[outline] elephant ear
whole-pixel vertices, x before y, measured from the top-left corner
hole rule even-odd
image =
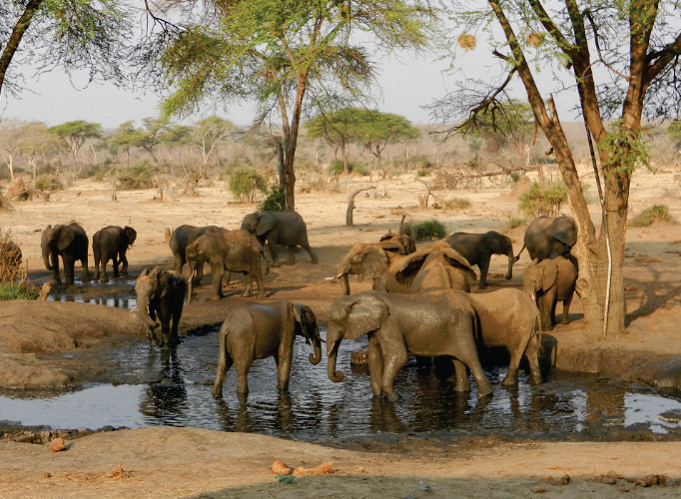
[[[145,276],[149,275],[149,270],[150,269],[146,268],[142,270],[142,271],[139,275],[139,277]]]
[[[577,232],[573,217],[562,216],[555,219],[552,224],[553,238],[564,244],[570,249],[577,242]]]
[[[543,292],[547,292],[551,287],[555,285],[557,280],[558,274],[558,267],[556,263],[552,260],[543,260],[541,263],[543,273],[542,288]]]
[[[160,297],[164,297],[172,286],[172,275],[171,273],[160,268],[156,266],[152,271],[151,275],[156,277],[158,285],[158,289],[160,290]]]
[[[310,307],[306,305],[295,303],[293,307],[294,316],[295,320],[300,326],[300,330],[307,339],[307,330],[311,327],[315,327],[316,323],[316,317],[314,313]]]
[[[70,228],[66,226],[59,226],[57,230],[56,237],[57,248],[61,251],[65,250],[73,241],[75,238],[75,232]]]
[[[443,256],[449,265],[458,269],[462,271],[466,274],[473,280],[477,279],[477,276],[474,270],[470,265],[467,259],[464,257],[457,251],[451,248],[446,248],[442,250]]]
[[[366,249],[363,260],[361,264],[361,272],[358,278],[361,280],[367,277],[374,279],[379,277],[387,271],[388,267],[388,258],[382,248],[370,245]]]
[[[342,313],[343,319],[338,322],[344,326],[343,331],[343,339],[354,339],[377,330],[381,328],[385,320],[389,315],[389,310],[387,305],[374,294],[374,292],[368,293],[361,293],[345,300],[341,305],[345,309]]]
[[[414,277],[418,273],[427,257],[432,253],[430,247],[427,247],[405,256],[400,260],[395,272],[395,277],[398,282],[403,283]]]
[[[258,222],[255,235],[259,237],[265,235],[276,227],[277,223],[277,219],[275,215],[269,212],[263,212],[260,216],[259,222]]]
[[[137,233],[135,229],[131,227],[127,226],[125,226],[124,231],[127,237],[128,241],[128,246],[132,246],[136,239],[137,235]]]

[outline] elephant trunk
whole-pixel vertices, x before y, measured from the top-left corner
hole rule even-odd
[[[50,257],[51,253],[49,247],[47,247],[47,245],[43,247],[42,251],[42,255],[46,269],[49,270],[53,270],[53,266],[52,266]]]
[[[138,306],[140,317],[142,320],[152,328],[156,328],[158,325],[156,321],[152,319],[149,313],[149,303],[148,299],[144,298],[139,300],[137,304]]]
[[[328,377],[331,381],[335,382],[339,382],[343,380],[344,376],[343,371],[336,371],[336,364],[338,348],[340,344],[340,339],[335,337],[331,338],[327,333],[327,355],[328,359],[327,364],[327,369]]]
[[[342,288],[343,292],[344,295],[348,295],[350,294],[350,290],[348,274],[346,273],[342,273],[335,276],[338,278]]]
[[[187,287],[186,304],[191,304],[192,300],[193,286],[193,282],[196,272],[196,270],[191,268],[191,265],[190,267],[190,275],[189,279],[187,283]]]
[[[508,269],[506,277],[507,281],[512,279],[512,272],[513,264],[515,263],[516,259],[513,253],[513,249],[511,248],[508,254]]]
[[[309,356],[310,363],[313,365],[316,365],[320,363],[322,358],[321,347],[321,340],[318,329],[315,327],[314,333],[312,337],[312,341],[313,345],[314,353]]]

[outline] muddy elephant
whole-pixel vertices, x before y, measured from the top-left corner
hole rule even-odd
[[[159,345],[163,347],[170,347],[178,344],[178,327],[182,312],[186,289],[186,282],[179,273],[173,270],[166,270],[156,266],[151,271],[144,269],[137,278],[135,289],[137,297],[137,306],[139,310],[139,316],[149,327],[149,340],[151,345]],[[160,337],[156,331],[159,325],[156,321],[157,317],[161,327]]]
[[[223,298],[222,285],[222,280],[226,272],[238,272],[246,274],[246,289],[243,297],[253,296],[253,278],[258,286],[258,296],[266,297],[267,293],[263,281],[261,266],[261,255],[267,266],[267,272],[269,272],[269,265],[264,255],[262,247],[255,237],[247,231],[219,229],[205,232],[186,248],[186,255],[190,270],[191,276],[188,282],[188,302],[191,302],[195,272],[206,263],[210,265],[212,273],[213,300]]]
[[[529,256],[532,261],[538,260],[553,259],[559,256],[569,257],[571,249],[577,241],[577,231],[576,226],[572,217],[562,216],[555,218],[551,218],[547,216],[542,216],[532,221],[527,228],[524,237],[524,244],[515,260],[517,260],[524,249],[527,248]]]
[[[336,371],[337,354],[342,340],[368,335],[369,341],[369,356],[368,361],[373,395],[379,397],[383,394],[392,402],[399,398],[394,389],[394,378],[411,354],[422,356],[448,356],[466,365],[472,371],[478,386],[478,398],[491,394],[491,387],[481,367],[476,347],[476,313],[466,293],[452,290],[436,290],[415,294],[393,294],[372,290],[338,298],[331,305],[327,336],[328,376],[331,381],[340,382],[343,378],[343,371]],[[457,381],[456,389],[462,391],[468,388]]]
[[[186,253],[186,248],[200,236],[207,232],[217,230],[225,230],[216,226],[208,226],[200,227],[188,225],[180,225],[172,233],[168,242],[170,248],[172,252],[174,260],[174,269],[181,274],[184,266],[187,262]],[[199,285],[203,277],[203,265],[196,268],[196,273],[193,277],[193,283]]]
[[[321,341],[315,315],[311,308],[305,305],[292,303],[285,300],[279,300],[267,303],[247,303],[238,305],[230,310],[221,328],[219,354],[213,393],[214,397],[220,397],[227,373],[231,366],[235,365],[237,373],[237,393],[245,396],[248,392],[247,374],[254,360],[274,357],[277,367],[279,390],[287,390],[293,356],[293,345],[295,336],[302,336],[308,344],[312,342],[314,353],[308,357],[313,366],[321,362]]]
[[[487,275],[492,254],[508,256],[508,269],[506,279],[508,280],[512,279],[512,269],[515,259],[512,243],[509,237],[494,231],[489,231],[483,234],[478,234],[459,232],[450,235],[445,240],[450,246],[461,254],[468,261],[471,266],[477,265],[480,271],[480,277],[479,288],[483,289],[487,287]]]
[[[414,293],[433,288],[455,289],[470,292],[470,283],[477,278],[476,274],[465,258],[444,241],[437,241],[427,246],[419,249],[415,253],[393,260],[378,289],[394,292]]]
[[[308,242],[307,227],[302,217],[296,212],[292,210],[285,210],[278,212],[256,212],[246,215],[240,228],[247,231],[256,236],[259,243],[264,246],[266,242],[273,262],[272,267],[280,266],[277,251],[277,245],[288,246],[288,259],[286,263],[290,265],[294,264],[296,247],[300,246],[306,250],[310,256],[312,263],[317,263],[318,259]]]
[[[89,239],[84,229],[76,221],[64,225],[48,226],[42,231],[41,242],[42,258],[47,269],[53,271],[54,280],[57,284],[61,284],[59,265],[59,256],[63,261],[65,281],[71,286],[74,282],[74,269],[76,261],[80,261],[83,269],[82,283],[86,283],[90,281],[88,269],[88,255]]]
[[[406,255],[415,252],[415,245],[411,236],[388,233],[382,237],[379,242],[369,244],[359,242],[354,245],[338,266],[338,274],[334,277],[338,279],[345,295],[350,295],[349,275],[358,275],[359,282],[370,277],[374,283],[373,289],[376,289],[378,279],[387,272],[390,262],[398,255]]]
[[[504,347],[508,349],[510,356],[509,368],[506,376],[502,382],[503,386],[512,386],[517,385],[518,379],[517,371],[523,355],[527,358],[530,367],[531,377],[527,380],[534,384],[541,383],[542,379],[540,370],[538,357],[540,348],[541,336],[539,313],[532,299],[519,289],[508,288],[486,293],[469,294],[469,298],[479,318],[479,330],[480,338],[485,347]],[[468,382],[468,372],[457,372],[457,379],[461,376],[460,382]],[[461,365],[457,363],[456,368],[460,369]]]
[[[100,263],[101,265],[101,282],[107,282],[106,265],[110,259],[112,262],[114,279],[119,277],[119,262],[122,266],[120,273],[127,274],[128,268],[128,261],[126,255],[127,250],[136,240],[137,234],[134,228],[127,226],[123,228],[116,226],[108,226],[94,233],[92,246],[94,257],[94,279],[100,279]]]
[[[562,319],[561,324],[569,324],[569,309],[574,294],[578,273],[577,261],[572,256],[568,259],[560,256],[550,260],[543,260],[528,267],[523,276],[523,284],[525,293],[536,298],[536,303],[540,313],[542,331],[551,331],[555,322],[555,311],[558,300],[563,303]]]

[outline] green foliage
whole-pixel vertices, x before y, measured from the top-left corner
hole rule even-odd
[[[271,186],[270,191],[266,199],[261,202],[258,206],[257,210],[261,212],[270,211],[270,212],[283,211],[285,208],[285,194],[280,190],[278,186]]]
[[[650,170],[649,155],[650,147],[642,140],[643,130],[622,130],[622,120],[618,120],[610,126],[610,132],[601,139],[598,144],[599,149],[606,150],[609,152],[608,159],[603,166],[603,171],[607,174],[615,174],[626,173],[630,178],[637,165],[641,164]]]
[[[538,182],[533,182],[530,187],[530,190],[521,197],[520,209],[529,216],[534,218],[544,214],[553,217],[558,215],[561,204],[567,200],[567,191],[564,185],[560,183],[555,184],[546,188],[542,188]]]
[[[91,123],[81,120],[68,122],[55,126],[49,128],[48,131],[58,136],[71,146],[72,143],[83,145],[84,141],[90,138],[101,138],[102,134],[102,128],[100,124]]]
[[[258,191],[264,194],[267,192],[267,182],[265,178],[253,169],[245,167],[239,167],[232,172],[230,179],[229,187],[234,196],[243,202],[248,202],[253,203],[256,195]]]
[[[417,176],[419,177],[423,177],[428,176],[432,173],[431,172],[427,170],[418,170],[417,172]]]
[[[278,480],[279,483],[284,484],[292,484],[295,478],[295,475],[290,475],[278,474],[274,477]]]
[[[21,300],[36,300],[39,296],[39,288],[26,282],[17,283],[15,282],[6,282],[0,284],[0,301]]]
[[[666,132],[670,139],[674,141],[676,148],[681,147],[681,120],[674,120],[667,126]]]
[[[52,175],[44,174],[46,175],[41,175],[36,179],[35,184],[36,189],[46,192],[54,192],[64,188],[64,185],[61,179],[56,175]]]
[[[370,174],[372,167],[364,163],[348,162],[348,169],[350,173],[354,173],[358,174],[362,176],[367,176]],[[329,173],[333,175],[339,175],[345,172],[344,171],[343,162],[336,160],[337,161],[332,161],[328,168]]]
[[[413,222],[405,223],[403,229],[404,233],[412,237],[415,241],[434,240],[442,239],[446,236],[447,232],[443,224],[436,220],[422,222],[416,225]]]
[[[514,183],[518,183],[520,179],[520,175],[516,172],[510,172],[508,175],[509,179]]]
[[[132,190],[147,189],[153,187],[153,177],[154,169],[146,162],[142,162],[121,171],[118,177],[118,182],[120,190]]]
[[[648,227],[655,223],[664,223],[674,225],[677,223],[676,219],[670,214],[667,205],[653,205],[634,218],[631,226],[638,227]]]

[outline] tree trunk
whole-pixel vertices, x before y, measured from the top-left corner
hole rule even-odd
[[[376,186],[369,186],[371,187],[361,188],[354,191],[348,196],[348,204],[346,212],[346,226],[353,226],[353,213],[355,205],[354,200],[357,195],[362,192],[373,189],[376,189]]]
[[[14,55],[18,49],[24,34],[29,27],[34,17],[40,8],[44,0],[30,0],[27,4],[20,18],[16,23],[0,57],[0,93],[2,89],[7,71]]]

